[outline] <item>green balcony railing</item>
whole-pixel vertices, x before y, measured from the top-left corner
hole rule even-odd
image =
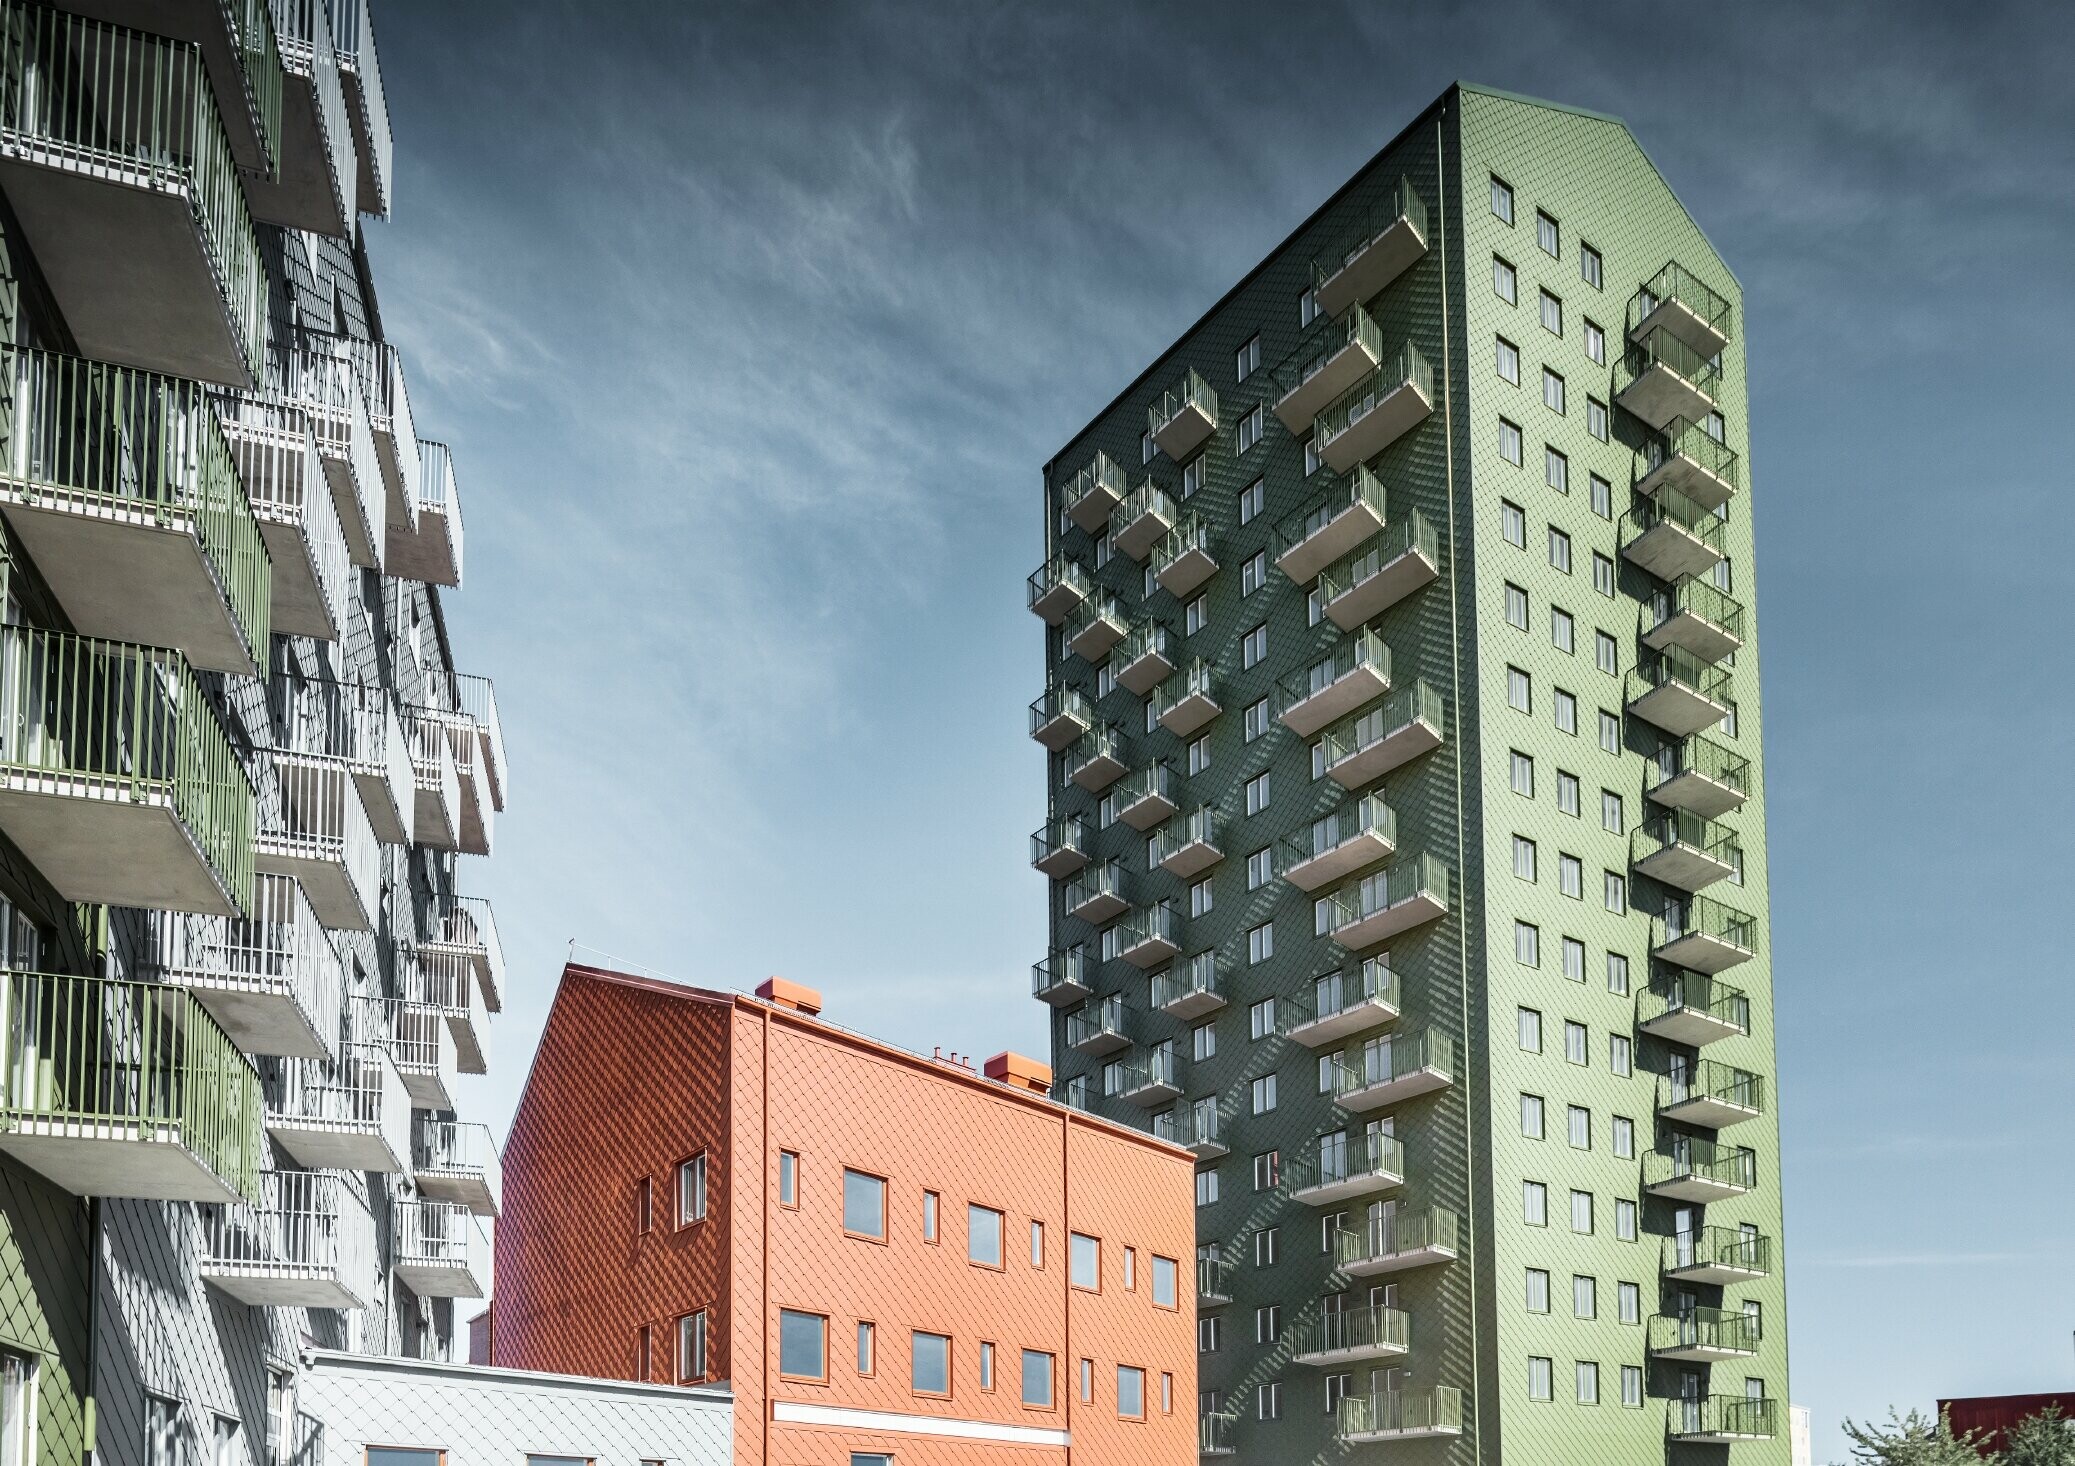
[[[1623,355],[1621,372],[1617,375],[1617,394],[1654,369],[1665,369],[1705,396],[1712,397],[1718,391],[1722,374],[1719,358],[1706,357],[1662,326],[1650,330],[1640,341],[1629,343]]]
[[[1436,1205],[1422,1209],[1401,1209],[1371,1218],[1362,1228],[1337,1230],[1334,1241],[1335,1265],[1341,1269],[1428,1249],[1460,1254],[1464,1230],[1461,1215],[1450,1208]]]
[[[1383,638],[1371,628],[1365,627],[1341,637],[1327,656],[1278,680],[1276,685],[1278,709],[1285,711],[1298,705],[1359,669],[1370,670],[1387,685],[1391,676],[1391,652]]]
[[[1679,1313],[1653,1315],[1649,1321],[1648,1346],[1654,1352],[1671,1350],[1710,1349],[1743,1353],[1755,1352],[1761,1342],[1762,1328],[1758,1317],[1741,1312],[1714,1308],[1698,1307]]]
[[[1713,626],[1732,639],[1741,642],[1744,636],[1744,607],[1709,582],[1693,576],[1686,576],[1671,586],[1653,591],[1651,602],[1652,630],[1675,617],[1690,615]]]
[[[1331,1092],[1336,1100],[1360,1090],[1399,1080],[1428,1069],[1452,1080],[1456,1070],[1456,1049],[1451,1035],[1427,1028],[1410,1032],[1400,1031],[1385,1040],[1351,1046],[1340,1054],[1321,1056],[1321,1066],[1330,1076]]]
[[[1097,452],[1091,461],[1070,479],[1063,490],[1062,504],[1069,511],[1092,494],[1101,493],[1119,502],[1127,495],[1128,488],[1123,471],[1105,454]]]
[[[1704,1226],[1664,1238],[1662,1270],[1669,1272],[1699,1267],[1729,1268],[1756,1274],[1769,1274],[1771,1270],[1771,1239],[1762,1234],[1725,1226]]]
[[[1708,937],[1749,952],[1755,952],[1759,934],[1759,918],[1704,896],[1692,896],[1680,901],[1668,902],[1662,913],[1653,918],[1653,946],[1660,946],[1695,935]]]
[[[1637,292],[1633,321],[1639,323],[1661,304],[1675,302],[1683,306],[1708,327],[1726,339],[1731,335],[1731,305],[1728,300],[1677,262],[1668,263]]]
[[[1718,1394],[1701,1397],[1672,1399],[1667,1403],[1667,1431],[1675,1439],[1696,1437],[1754,1439],[1773,1439],[1777,1434],[1777,1402],[1773,1398]]]
[[[1661,433],[1650,434],[1641,450],[1643,475],[1652,473],[1674,458],[1688,459],[1728,486],[1732,493],[1740,489],[1740,461],[1737,454],[1699,424],[1675,416]]]
[[[1323,899],[1319,918],[1325,925],[1319,935],[1334,933],[1420,895],[1433,898],[1445,907],[1450,897],[1450,877],[1446,864],[1430,852],[1420,852],[1398,858],[1390,867],[1339,887]]]
[[[256,667],[267,661],[271,583],[270,557],[239,477],[232,451],[206,390],[199,383],[130,368],[14,346],[0,346],[0,381],[12,395],[0,408],[0,481],[22,500],[53,502],[75,512],[95,516],[131,513],[194,535]]]
[[[1316,586],[1323,602],[1328,605],[1348,594],[1407,555],[1416,555],[1439,568],[1439,537],[1432,523],[1416,509],[1379,531],[1355,551],[1321,571]]]
[[[1148,409],[1148,429],[1156,434],[1186,411],[1193,408],[1206,416],[1214,428],[1218,421],[1218,395],[1193,368],[1187,370],[1181,380]]]
[[[1428,209],[1423,199],[1407,178],[1401,176],[1383,198],[1368,208],[1351,230],[1339,236],[1329,248],[1314,260],[1312,270],[1314,287],[1332,279],[1381,236],[1401,221],[1407,223],[1425,240],[1428,236]]]
[[[1329,813],[1313,821],[1309,827],[1282,838],[1276,848],[1276,871],[1285,872],[1305,862],[1332,852],[1349,841],[1364,836],[1375,836],[1394,846],[1396,837],[1396,814],[1378,793],[1369,793],[1345,801]]]
[[[1193,955],[1152,976],[1149,983],[1150,1001],[1155,1008],[1163,1008],[1170,1004],[1192,997],[1206,996],[1215,997],[1221,994],[1219,969],[1214,950]]]
[[[1272,377],[1277,398],[1285,397],[1311,380],[1334,356],[1351,347],[1364,348],[1370,358],[1379,360],[1386,354],[1383,333],[1369,313],[1358,302],[1347,308],[1318,335],[1307,341],[1275,368]]]
[[[15,625],[0,631],[0,777],[21,779],[39,790],[140,804],[162,802],[170,806],[234,905],[248,911],[253,888],[254,790],[196,674],[180,653]]]
[[[1456,1387],[1436,1386],[1422,1390],[1388,1391],[1345,1395],[1339,1400],[1335,1421],[1336,1435],[1343,1439],[1381,1435],[1460,1434],[1463,1428],[1462,1392]]]
[[[1743,851],[1737,833],[1728,827],[1687,810],[1662,809],[1649,811],[1631,835],[1631,860],[1639,863],[1668,849],[1681,846],[1740,871]]]
[[[1401,1007],[1399,980],[1384,957],[1368,957],[1350,969],[1337,970],[1314,979],[1310,1012],[1306,1021],[1324,1020],[1366,1004],[1379,1002],[1396,1009]]]
[[[1677,1181],[1696,1180],[1748,1191],[1756,1186],[1756,1155],[1751,1148],[1726,1145],[1694,1138],[1676,1137],[1667,1148],[1644,1153],[1644,1175],[1645,1186],[1658,1186]]]
[[[1298,1357],[1347,1351],[1404,1352],[1409,1348],[1410,1327],[1407,1313],[1380,1303],[1322,1312],[1299,1323],[1292,1338],[1292,1352]]]
[[[1644,1024],[1681,1012],[1693,1012],[1748,1033],[1751,1021],[1749,999],[1744,991],[1714,977],[1694,972],[1672,969],[1658,975],[1638,997],[1638,1022]]]
[[[1042,999],[1061,987],[1087,987],[1090,975],[1085,946],[1077,944],[1051,952],[1032,966],[1032,996]]]
[[[1657,1103],[1660,1111],[1695,1101],[1710,1100],[1740,1109],[1762,1113],[1765,1107],[1765,1078],[1759,1074],[1710,1059],[1702,1059],[1681,1069],[1658,1076]]]
[[[1321,737],[1325,767],[1329,770],[1416,723],[1424,723],[1439,732],[1446,730],[1441,692],[1422,679],[1397,689],[1376,704],[1329,727]]]
[[[1085,857],[1090,855],[1088,831],[1084,822],[1077,816],[1068,816],[1049,821],[1045,826],[1033,833],[1030,839],[1031,861],[1034,866],[1054,856],[1070,852],[1077,852]]]
[[[1097,589],[1090,574],[1078,561],[1063,555],[1054,555],[1027,578],[1027,604],[1034,608],[1041,599],[1057,591],[1064,591],[1083,601]]]
[[[283,157],[281,135],[284,76],[279,37],[270,0],[233,0],[224,7],[227,22],[232,25],[241,62],[241,83],[254,127],[273,169],[278,173]]]
[[[1342,1131],[1319,1136],[1312,1147],[1283,1164],[1281,1180],[1286,1191],[1292,1195],[1323,1186],[1369,1178],[1402,1180],[1407,1175],[1403,1142],[1387,1134],[1350,1133]]]
[[[11,0],[0,6],[0,146],[15,155],[91,177],[141,184],[154,191],[175,193],[186,198],[246,364],[257,378],[266,341],[267,281],[254,228],[200,46]],[[262,48],[273,46],[270,24]]]
[[[1381,523],[1389,523],[1386,490],[1380,478],[1365,465],[1356,465],[1352,470],[1334,480],[1319,499],[1306,508],[1279,521],[1275,530],[1274,551],[1277,558],[1321,532],[1326,526],[1355,507],[1367,507]]]
[[[1622,543],[1627,545],[1662,525],[1669,525],[1690,535],[1718,557],[1722,555],[1726,521],[1696,501],[1674,489],[1665,488],[1652,495],[1640,497],[1622,520]]]
[[[0,974],[5,1011],[0,1020],[0,1132],[30,1132],[55,1138],[120,1139],[178,1143],[240,1197],[258,1198],[258,1173],[265,1157],[260,1086],[252,1065],[186,988],[165,984],[9,971]]]
[[[1654,758],[1656,777],[1652,786],[1691,773],[1728,787],[1742,797],[1750,794],[1748,758],[1699,734],[1695,734],[1674,742],[1667,742],[1659,747]]]
[[[1415,345],[1408,341],[1402,345],[1394,358],[1387,358],[1382,366],[1321,411],[1314,422],[1314,442],[1321,452],[1335,439],[1358,423],[1397,391],[1409,385],[1430,403],[1435,398],[1432,366]]]

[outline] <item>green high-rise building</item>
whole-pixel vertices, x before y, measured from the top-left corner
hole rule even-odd
[[[1169,1135],[1198,1152],[1202,1453],[1263,1463],[1355,1458],[1464,1463],[1787,1462],[1787,1375],[1745,357],[1738,283],[1624,125],[1604,116],[1460,85],[1447,91],[1046,464],[1047,554],[1029,593],[1047,628],[1046,686],[1030,725],[1049,752],[1048,819],[1032,851],[1050,883],[1052,950],[1036,969],[1064,1099]]]

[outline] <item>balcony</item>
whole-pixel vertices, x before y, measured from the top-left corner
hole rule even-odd
[[[1729,714],[1731,678],[1727,669],[1709,665],[1676,648],[1644,660],[1627,675],[1626,702],[1628,712],[1677,739],[1712,728]]]
[[[464,962],[475,975],[481,989],[484,1006],[491,1013],[502,1012],[501,995],[504,971],[501,944],[490,905],[485,898],[453,895],[443,911],[437,909],[432,915],[430,932],[420,945],[421,954],[450,954]]]
[[[1144,564],[1150,553],[1173,530],[1179,519],[1179,511],[1173,497],[1148,477],[1124,499],[1111,516],[1110,529],[1115,549]]]
[[[1375,706],[1328,728],[1322,738],[1326,772],[1346,790],[1359,789],[1441,745],[1445,724],[1441,694],[1422,679],[1394,692]]]
[[[1449,905],[1449,872],[1440,860],[1427,852],[1401,859],[1392,866],[1341,887],[1322,900],[1328,904],[1322,915],[1327,925],[1327,935],[1344,948],[1357,951],[1378,945],[1416,927],[1446,915]]]
[[[413,766],[403,724],[391,694],[381,686],[316,680],[291,680],[278,674],[270,685],[270,699],[283,748],[290,753],[342,762],[355,786],[363,812],[379,843],[404,844],[410,840],[415,797]]]
[[[1085,823],[1075,815],[1052,820],[1030,836],[1032,867],[1053,879],[1062,879],[1079,871],[1089,863],[1091,856],[1089,835]]]
[[[1057,627],[1095,591],[1095,585],[1088,571],[1079,563],[1063,555],[1054,555],[1027,579],[1027,602],[1029,609],[1048,625]]]
[[[1672,1073],[1658,1076],[1657,1110],[1661,1119],[1718,1131],[1761,1116],[1765,1103],[1765,1081],[1761,1075],[1712,1060],[1704,1059],[1675,1067]]]
[[[1129,623],[1123,605],[1108,592],[1100,592],[1066,620],[1063,627],[1063,646],[1092,665],[1101,661],[1129,634]]]
[[[1336,1413],[1335,1433],[1338,1440],[1349,1445],[1424,1438],[1461,1436],[1463,1415],[1461,1390],[1453,1387],[1437,1386],[1420,1391],[1382,1391],[1342,1396]]]
[[[1665,1040],[1698,1048],[1720,1040],[1747,1035],[1750,1030],[1749,1000],[1743,991],[1700,973],[1673,971],[1656,977],[1638,999],[1638,1027],[1642,1031]]]
[[[1426,253],[1429,225],[1426,204],[1403,176],[1378,204],[1373,205],[1352,234],[1313,263],[1313,296],[1321,312],[1332,316],[1352,304],[1372,299]]]
[[[1154,1007],[1178,1020],[1189,1021],[1224,1008],[1227,1000],[1222,990],[1215,951],[1203,951],[1167,970],[1153,975],[1150,981],[1150,1000]]]
[[[1654,757],[1654,782],[1645,790],[1650,801],[1711,819],[1742,807],[1749,794],[1749,760],[1725,747],[1697,735],[1661,746]]]
[[[459,849],[461,792],[453,745],[448,737],[442,720],[432,711],[414,708],[404,711],[405,730],[409,741],[414,787],[412,841],[427,848],[451,851]]]
[[[1293,1342],[1292,1363],[1324,1368],[1397,1357],[1409,1352],[1409,1317],[1400,1310],[1377,1304],[1326,1311],[1299,1324]]]
[[[252,892],[253,792],[245,772],[194,671],[178,653],[13,625],[0,634],[0,830],[69,902],[232,915],[243,912]]]
[[[351,361],[367,406],[377,459],[385,490],[386,544],[395,544],[398,532],[414,532],[421,494],[421,462],[419,444],[399,352],[388,343],[349,336],[334,337],[335,347]]]
[[[1089,463],[1070,480],[1063,491],[1063,504],[1071,521],[1090,535],[1098,535],[1128,492],[1123,471],[1103,453],[1098,452]]]
[[[269,474],[301,474],[302,460],[269,447],[270,442],[299,443],[306,432],[314,437],[324,477],[346,539],[351,563],[380,570],[386,541],[387,501],[366,398],[352,363],[332,335],[297,330],[276,352],[271,373],[276,389],[220,398],[227,434],[248,436],[262,445],[259,452],[240,456],[248,489],[265,498],[314,497],[316,486],[299,480],[277,486],[267,482]],[[253,489],[256,475],[262,487]]]
[[[1770,1239],[1761,1234],[1736,1227],[1705,1226],[1666,1238],[1663,1247],[1663,1274],[1674,1281],[1711,1286],[1725,1286],[1759,1280],[1771,1273]]]
[[[1387,526],[1386,495],[1382,481],[1365,466],[1359,465],[1338,481],[1311,507],[1280,522],[1276,528],[1277,567],[1294,582],[1304,585],[1315,578],[1327,565],[1351,553],[1365,541],[1379,533]]]
[[[1121,958],[1142,970],[1157,967],[1180,953],[1180,921],[1172,904],[1166,900],[1153,905],[1139,908],[1121,926],[1118,934]]]
[[[1146,697],[1179,666],[1178,640],[1171,637],[1166,626],[1156,621],[1143,621],[1136,625],[1110,656],[1108,667],[1115,682],[1137,696]]]
[[[1165,1047],[1151,1049],[1141,1060],[1125,1062],[1117,1092],[1121,1098],[1142,1107],[1151,1108],[1168,1103],[1179,1095],[1178,1063],[1172,1050]]]
[[[1682,902],[1669,902],[1662,913],[1653,919],[1652,956],[1665,964],[1711,975],[1753,958],[1758,937],[1758,919],[1703,896],[1693,896]]]
[[[1777,1402],[1770,1398],[1735,1395],[1714,1395],[1670,1400],[1667,1406],[1667,1434],[1677,1442],[1697,1444],[1731,1444],[1774,1439],[1777,1433]]]
[[[1305,1020],[1291,1027],[1287,1036],[1313,1049],[1324,1048],[1352,1035],[1395,1022],[1402,1012],[1397,977],[1384,960],[1371,958],[1363,960],[1352,972],[1337,971],[1315,979],[1312,1008]]]
[[[359,166],[357,202],[360,212],[386,217],[389,212],[394,173],[392,136],[366,0],[327,0],[335,46],[348,100]]]
[[[255,876],[250,917],[227,917],[170,912],[151,912],[153,939],[145,968],[154,980],[188,990],[243,1053],[329,1060],[335,1056],[344,1007],[345,971],[338,954],[297,882],[285,876],[263,874]]]
[[[1124,1008],[1121,995],[1112,994],[1097,1002],[1092,1002],[1066,1014],[1065,1031],[1067,1045],[1077,1052],[1091,1056],[1102,1056],[1129,1048],[1132,1041],[1123,1030]]]
[[[1674,489],[1662,488],[1654,497],[1640,498],[1622,521],[1622,556],[1663,582],[1673,582],[1685,577],[1708,574],[1724,557],[1725,521]]]
[[[1703,355],[1660,326],[1629,342],[1617,375],[1616,402],[1652,428],[1664,431],[1676,419],[1700,421],[1716,410],[1721,374],[1719,360]]]
[[[1385,1035],[1362,1043],[1324,1061],[1330,1075],[1334,1104],[1360,1114],[1382,1109],[1453,1085],[1456,1067],[1454,1042],[1447,1034],[1428,1029]]]
[[[442,443],[422,439],[415,444],[419,462],[415,523],[389,521],[386,532],[385,573],[397,578],[455,588],[461,584],[463,565],[463,524],[450,447]]]
[[[266,338],[266,276],[231,143],[200,46],[11,0],[3,8],[9,44],[0,65],[0,181],[60,312],[83,356],[240,388],[255,383]]]
[[[1302,434],[1328,405],[1376,371],[1385,355],[1382,331],[1359,304],[1353,304],[1275,370],[1274,379],[1278,396],[1273,407],[1277,417],[1292,434]]]
[[[337,1060],[284,1063],[268,1081],[265,1127],[270,1137],[300,1166],[312,1169],[400,1173],[408,1169],[412,1104],[385,1042],[369,1024],[368,1003],[354,1002],[348,1019],[354,1036],[342,1043]]]
[[[268,174],[282,162],[283,61],[281,41],[268,0],[186,0],[79,0],[67,9],[109,24],[195,44],[202,58],[207,78],[233,159],[249,185],[256,175]]]
[[[1678,264],[1670,261],[1636,294],[1630,309],[1630,339],[1641,340],[1661,328],[1705,358],[1713,358],[1726,348],[1731,337],[1731,306],[1729,301]]]
[[[1165,730],[1183,739],[1191,738],[1214,719],[1222,709],[1214,696],[1212,667],[1207,661],[1197,658],[1170,676],[1157,690],[1154,700],[1155,718]]]
[[[350,551],[313,432],[304,413],[270,400],[221,401],[220,424],[270,560],[269,622],[274,633],[337,642],[345,633],[349,600],[357,588]]]
[[[1118,818],[1135,830],[1145,832],[1173,817],[1181,809],[1180,781],[1166,762],[1156,762],[1133,774],[1118,784],[1112,796]]]
[[[1673,491],[1708,512],[1717,510],[1737,493],[1741,484],[1739,456],[1699,425],[1677,417],[1662,432],[1645,441],[1634,491],[1648,496]]]
[[[1631,835],[1631,860],[1633,871],[1685,892],[1697,892],[1742,870],[1743,852],[1734,830],[1685,811],[1658,810],[1647,813]]]
[[[486,1074],[490,1020],[472,960],[451,948],[418,947],[415,960],[401,964],[401,990],[406,1001],[436,1011],[446,1023],[454,1044],[456,1066],[461,1074]]]
[[[462,1205],[478,1216],[497,1217],[501,1206],[501,1163],[497,1147],[487,1126],[416,1116],[413,1127],[412,1169],[418,1193],[430,1199]]]
[[[1335,1239],[1335,1269],[1351,1277],[1373,1277],[1450,1262],[1461,1256],[1463,1227],[1459,1213],[1445,1207],[1432,1206],[1422,1210],[1395,1209],[1373,1217],[1360,1230],[1338,1230]]]
[[[1390,857],[1396,848],[1395,814],[1377,793],[1350,798],[1328,814],[1312,822],[1310,828],[1283,838],[1276,849],[1279,873],[1302,890],[1310,894]]]
[[[1406,1174],[1403,1143],[1387,1134],[1350,1134],[1344,1131],[1318,1136],[1313,1151],[1295,1157],[1286,1167],[1281,1183],[1292,1201],[1311,1206],[1326,1206],[1361,1197],[1371,1197],[1403,1186]]]
[[[1185,880],[1192,879],[1217,864],[1224,857],[1219,834],[1220,820],[1217,812],[1212,806],[1200,806],[1185,818],[1160,830],[1149,843],[1149,859],[1168,873]]]
[[[1197,1300],[1199,1312],[1212,1310],[1228,1305],[1231,1301],[1231,1274],[1237,1270],[1216,1256],[1200,1256],[1197,1260]]]
[[[1213,1097],[1184,1106],[1154,1117],[1154,1134],[1190,1151],[1198,1161],[1219,1159],[1230,1152],[1222,1137],[1216,1101]]]
[[[271,177],[247,174],[244,181],[255,215],[268,222],[333,237],[351,237],[357,220],[358,156],[325,0],[283,0],[278,11],[282,27],[278,78],[281,94],[279,163]]]
[[[1314,420],[1313,439],[1324,462],[1335,472],[1344,473],[1371,459],[1430,415],[1435,397],[1432,368],[1420,351],[1408,341],[1399,350],[1397,355],[1322,410]]]
[[[342,1172],[285,1170],[260,1173],[257,1201],[209,1209],[202,1214],[203,1234],[198,1270],[203,1282],[247,1306],[319,1309],[360,1309],[378,1301],[378,1261],[375,1225],[367,1203],[351,1190]]]
[[[1032,967],[1032,992],[1034,997],[1056,1007],[1080,1002],[1092,994],[1092,989],[1083,946],[1077,944],[1051,953]]]
[[[443,705],[458,715],[449,719],[449,736],[457,742],[457,760],[464,783],[464,826],[467,822],[466,805],[472,794],[483,799],[489,809],[504,810],[508,765],[493,684],[490,678],[467,674],[451,674],[442,678]],[[468,786],[478,774],[484,786],[473,792]],[[465,745],[473,741],[474,755],[464,756]],[[488,854],[487,848],[474,852]]]
[[[1301,737],[1310,738],[1338,718],[1345,717],[1389,691],[1391,677],[1391,654],[1381,635],[1366,627],[1342,638],[1327,657],[1277,681],[1280,720]]]
[[[1068,883],[1063,899],[1067,915],[1083,921],[1099,925],[1122,913],[1129,905],[1126,895],[1129,884],[1122,862],[1112,859],[1099,866],[1083,870]]]
[[[1238,1416],[1235,1411],[1204,1412],[1199,1415],[1199,1457],[1226,1457],[1235,1454],[1234,1429]]]
[[[1184,600],[1207,582],[1218,568],[1212,545],[1210,525],[1198,515],[1191,513],[1155,548],[1150,563],[1157,583],[1172,596]]]
[[[381,1033],[414,1110],[452,1111],[460,1066],[454,1037],[445,1012],[430,1004],[405,998],[367,998],[356,1000],[374,1010],[367,1027]],[[416,985],[407,972],[403,985],[408,992]],[[398,960],[407,966],[407,953]]]
[[[1051,752],[1062,752],[1096,725],[1095,704],[1084,694],[1073,687],[1056,687],[1029,705],[1030,736]]]
[[[1717,663],[1739,650],[1744,645],[1744,612],[1740,604],[1707,581],[1689,577],[1654,592],[1647,606],[1646,625],[1641,637],[1644,644],[1662,652],[1677,647],[1705,664]]]
[[[1182,463],[1207,442],[1217,429],[1219,410],[1217,395],[1194,369],[1188,369],[1180,382],[1148,410],[1148,426],[1157,447],[1173,462]]]
[[[1667,1199],[1706,1205],[1745,1195],[1756,1186],[1755,1152],[1747,1147],[1732,1147],[1678,1135],[1669,1142],[1669,1148],[1645,1153],[1643,1177],[1646,1191]]]
[[[1438,537],[1430,522],[1415,509],[1349,556],[1321,570],[1316,585],[1326,616],[1344,631],[1355,630],[1437,577],[1439,558]]]
[[[205,390],[199,383],[47,352],[0,346],[0,373],[13,402],[0,428],[0,508],[72,624],[83,635],[167,644],[204,670],[256,676],[267,655],[271,593],[269,552],[238,476],[236,461]]]
[[[1759,1320],[1742,1312],[1711,1308],[1694,1308],[1681,1313],[1653,1315],[1649,1322],[1648,1347],[1653,1358],[1691,1363],[1728,1362],[1755,1356],[1762,1336]]]
[[[0,1150],[74,1196],[226,1203],[257,1195],[257,1172],[263,1158],[259,1084],[252,1066],[186,988],[163,984],[5,970],[0,978]]]
[[[261,818],[254,849],[255,868],[262,872],[293,877],[301,886],[318,918],[329,930],[373,930],[379,907],[378,844],[346,761],[333,757],[276,750],[269,755],[265,794],[259,802]]]
[[[456,1298],[477,1299],[487,1297],[491,1283],[489,1245],[476,1216],[465,1206],[448,1202],[422,1199],[398,1201],[392,1212],[395,1230],[394,1275],[421,1298]]]

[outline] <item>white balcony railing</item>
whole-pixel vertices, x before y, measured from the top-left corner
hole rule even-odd
[[[187,987],[243,1052],[327,1060],[336,1058],[344,1008],[345,973],[338,952],[294,878],[263,872],[256,875],[250,916],[230,917],[163,911],[152,913],[153,949],[146,965],[158,980]]]
[[[276,749],[266,761],[271,766],[255,841],[255,864],[260,871],[296,877],[320,920],[333,930],[371,930],[378,910],[378,845],[350,768],[342,758]]]
[[[374,1223],[366,1202],[353,1192],[344,1172],[287,1170],[262,1173],[256,1202],[203,1208],[203,1245],[199,1271],[204,1281],[247,1304],[257,1306],[351,1309],[366,1307],[380,1296]]]

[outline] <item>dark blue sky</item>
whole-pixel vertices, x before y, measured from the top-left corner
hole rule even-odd
[[[1023,839],[1042,819],[1042,762],[1021,721],[1042,680],[1041,640],[1020,585],[1040,555],[1039,467],[1056,446],[1456,76],[1623,116],[1736,270],[1745,288],[1763,643],[1794,1398],[1816,1410],[1818,1459],[1842,1455],[1835,1420],[1948,1395],[2071,1385],[2069,960],[2050,934],[2071,912],[2067,502],[2075,453],[2068,343],[2075,338],[2075,110],[2068,11],[2041,5],[1285,5],[403,4],[376,11],[400,166],[395,220],[368,229],[387,329],[407,350],[421,428],[455,443],[468,535],[468,585],[446,603],[465,663],[497,678],[516,781],[496,860],[472,874],[497,903],[515,987],[475,1109],[501,1124],[515,1097],[567,939],[691,980],[745,986],[774,970],[825,988],[832,1016],[916,1047],[1043,1049],[1025,970],[1044,945],[1042,888]]]

